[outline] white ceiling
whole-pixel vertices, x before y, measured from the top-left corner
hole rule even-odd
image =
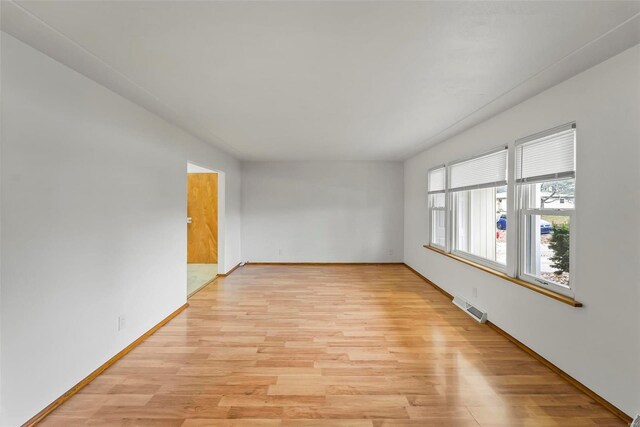
[[[511,106],[624,49],[640,42],[640,2],[207,2],[173,1],[167,2],[23,1],[3,3],[2,29],[209,142],[247,160],[334,159],[402,159]]]

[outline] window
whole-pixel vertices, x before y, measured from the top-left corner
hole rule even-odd
[[[571,232],[575,209],[575,125],[571,124],[558,128],[516,142],[516,179],[519,202],[520,234],[520,260],[518,272],[520,278],[564,294],[571,294],[570,266],[573,258],[574,236]]]
[[[506,215],[507,153],[506,148],[502,148],[497,151],[465,161],[453,164],[449,167],[450,187],[452,206],[452,251],[457,254],[487,265],[502,271],[506,264],[506,225],[499,230],[500,219]]]
[[[572,302],[573,290],[571,267],[575,260],[575,182],[575,164],[576,124],[568,124],[516,141],[509,157],[507,146],[485,154],[432,169],[428,175],[429,245],[440,249],[453,258],[496,271],[505,278],[534,290],[530,284],[553,291],[558,299]]]
[[[446,215],[445,172],[445,167],[441,166],[430,171],[428,175],[428,201],[430,237],[430,245],[444,250],[446,239]]]

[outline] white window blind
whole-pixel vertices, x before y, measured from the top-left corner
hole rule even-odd
[[[518,142],[516,148],[516,182],[533,182],[559,178],[575,177],[575,125],[571,124],[548,131],[540,135],[527,138]]]
[[[428,176],[428,192],[430,193],[445,192],[445,167],[440,167],[429,171]]]
[[[507,183],[506,177],[507,173],[507,149],[502,149],[498,151],[490,154],[480,156],[473,159],[453,164],[450,167],[450,182],[449,189],[453,191],[459,191],[471,189],[501,186]]]

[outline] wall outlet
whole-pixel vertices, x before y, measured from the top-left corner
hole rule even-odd
[[[281,257],[283,255],[283,251],[282,248],[280,248],[278,249],[278,253]]]
[[[118,331],[122,331],[125,327],[125,317],[124,315],[120,315],[118,318]]]
[[[473,297],[476,298],[477,298],[478,294],[477,288],[475,286],[473,289]]]

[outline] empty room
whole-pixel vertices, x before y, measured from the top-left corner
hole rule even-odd
[[[640,1],[117,1],[1,0],[0,9],[0,426],[325,427],[603,427],[640,425]]]

